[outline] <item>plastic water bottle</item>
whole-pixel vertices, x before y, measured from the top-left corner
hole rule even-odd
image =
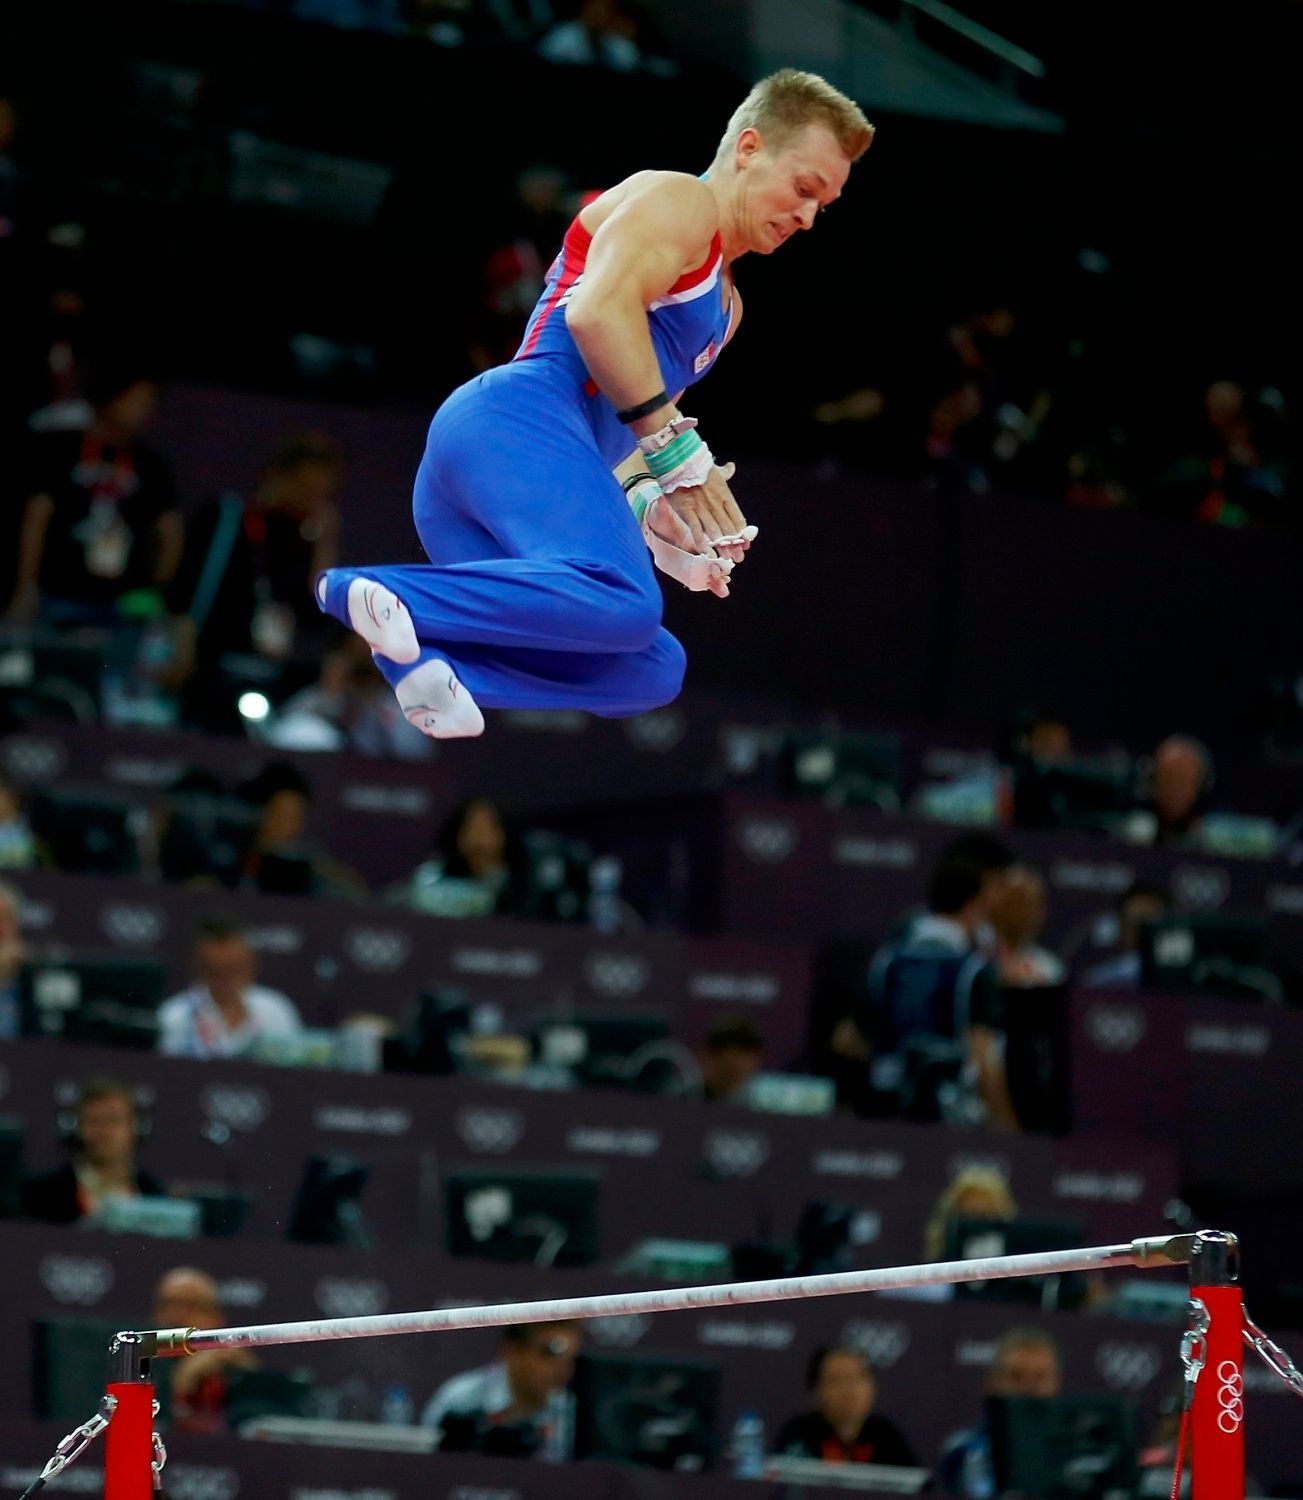
[[[746,1410],[739,1414],[732,1428],[730,1447],[734,1476],[738,1478],[757,1479],[763,1477],[766,1457],[765,1426],[762,1418],[755,1410]]]
[[[395,1385],[385,1391],[381,1405],[381,1421],[387,1425],[410,1426],[414,1424],[415,1416],[413,1400],[409,1391],[405,1386]]]

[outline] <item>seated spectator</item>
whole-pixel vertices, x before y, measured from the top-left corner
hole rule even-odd
[[[989,1397],[1054,1398],[1061,1393],[1061,1368],[1057,1344],[1049,1334],[1034,1328],[1013,1328],[1000,1339],[984,1383],[984,1394]],[[943,1444],[934,1477],[939,1492],[969,1500],[986,1500],[996,1494],[990,1430],[984,1422],[978,1427],[953,1433]]]
[[[66,1140],[71,1159],[61,1167],[27,1178],[23,1193],[23,1210],[26,1217],[50,1223],[70,1223],[94,1216],[109,1195],[132,1197],[166,1197],[166,1187],[157,1177],[137,1167],[137,1111],[135,1094],[128,1082],[98,1076],[84,1081],[78,1092],[73,1133]]]
[[[21,1034],[20,976],[26,953],[21,927],[21,897],[16,888],[0,881],[0,1039],[13,1039]]]
[[[945,1258],[947,1229],[952,1221],[965,1218],[1010,1221],[1017,1217],[1018,1209],[1009,1183],[1002,1173],[992,1168],[970,1167],[959,1172],[940,1195],[924,1230],[923,1248],[925,1260],[937,1263]]]
[[[998,976],[977,944],[1004,879],[971,855],[983,846],[971,837],[955,841],[931,874],[927,910],[879,949],[870,966],[865,1002],[852,1022],[867,1062],[872,1089],[889,1112],[901,1111],[915,1119],[988,1120],[992,1125],[1017,1130],[1017,1121],[1009,1097],[1002,1056]],[[937,1051],[952,1047],[958,1076],[937,1082],[927,1071],[927,1050]],[[911,1076],[911,1051],[917,1066],[917,1076]]]
[[[153,1368],[160,1387],[160,1402],[168,1414],[174,1431],[209,1434],[224,1431],[229,1378],[232,1373],[256,1369],[259,1362],[249,1349],[208,1349],[179,1359],[159,1360]],[[179,1266],[165,1273],[155,1287],[152,1316],[154,1328],[215,1329],[227,1325],[215,1280],[203,1270]]]
[[[995,960],[1000,982],[1007,987],[1032,988],[1062,984],[1066,971],[1059,958],[1038,942],[1047,920],[1045,882],[1037,870],[1025,865],[1016,865],[1007,871],[998,895],[991,908],[991,925],[996,939]]]
[[[251,842],[243,857],[241,886],[266,893],[350,897],[362,897],[368,893],[365,883],[357,872],[315,848],[307,839],[313,792],[308,778],[289,762],[271,762],[239,790],[243,798],[259,809],[259,819]]]
[[[544,60],[554,63],[584,66],[604,66],[617,72],[628,73],[639,71],[643,61],[637,38],[637,21],[615,0],[581,0],[577,15],[573,19],[559,23],[548,30],[538,43],[538,53]]]
[[[851,1348],[834,1346],[817,1349],[807,1365],[806,1385],[810,1396],[810,1409],[787,1420],[780,1429],[774,1445],[775,1454],[811,1458],[830,1463],[862,1463],[916,1467],[917,1459],[907,1440],[890,1419],[874,1411],[878,1384],[864,1354]]]
[[[390,893],[393,898],[414,908],[446,916],[473,916],[511,913],[519,907],[525,881],[524,852],[508,827],[502,808],[490,798],[474,797],[455,805],[437,832],[431,858],[418,866],[406,883]]]
[[[1141,974],[1140,936],[1144,926],[1167,915],[1170,909],[1169,897],[1160,887],[1138,880],[1122,895],[1117,905],[1117,954],[1093,965],[1080,975],[1078,981],[1083,987],[1135,989],[1139,987]]]
[[[958,1219],[1013,1220],[1017,1215],[1017,1208],[1007,1179],[996,1169],[974,1167],[961,1170],[940,1195],[924,1228],[923,1241],[923,1257],[926,1262],[935,1263],[948,1259],[947,1235],[950,1225]],[[955,1284],[938,1284],[895,1289],[885,1295],[910,1301],[947,1302],[956,1300]]]
[[[303,1028],[299,1013],[288,997],[277,991],[254,983],[258,961],[239,924],[221,917],[210,917],[197,924],[193,948],[194,983],[165,1002],[159,1009],[159,1050],[167,1055],[206,1059],[239,1056],[258,1038],[293,1036]]]
[[[713,1025],[697,1049],[697,1061],[701,1073],[703,1098],[715,1102],[739,1100],[752,1080],[761,1071],[765,1047],[764,1037],[756,1023],[746,1016],[723,1018]]]
[[[429,738],[413,731],[392,693],[375,671],[369,650],[359,636],[349,634],[324,656],[319,681],[295,694],[276,711],[259,737],[281,749],[326,750],[349,749],[363,754],[413,760],[430,759],[436,747]]]
[[[1162,741],[1153,752],[1149,770],[1148,805],[1155,819],[1152,843],[1159,845],[1177,845],[1193,840],[1197,835],[1204,802],[1213,780],[1213,766],[1210,754],[1200,742],[1188,736],[1173,735]]]
[[[499,1357],[486,1366],[454,1376],[434,1393],[421,1414],[421,1423],[436,1430],[443,1451],[473,1451],[562,1462],[574,1457],[575,1397],[568,1389],[582,1337],[582,1324],[567,1321],[510,1326],[503,1331]]]
[[[159,612],[159,592],[170,584],[181,556],[182,526],[169,466],[141,441],[157,410],[159,382],[137,362],[99,363],[88,374],[86,391],[94,415],[86,429],[33,435],[20,485],[25,499],[15,591],[9,613],[23,619],[39,617],[55,624],[99,624]]]
[[[1274,400],[1251,401],[1242,384],[1219,378],[1204,390],[1201,429],[1192,435],[1187,453],[1163,474],[1157,499],[1163,511],[1215,525],[1238,527],[1287,521],[1285,466],[1271,449],[1271,436],[1278,423]]]
[[[24,809],[23,793],[19,785],[4,773],[0,771],[0,869],[24,869],[33,867],[37,863],[35,839]]]
[[[339,521],[338,496],[344,473],[343,449],[325,434],[306,432],[293,435],[273,454],[250,497],[230,492],[200,509],[187,526],[184,553],[172,596],[174,611],[186,621],[190,674],[182,704],[188,720],[220,731],[238,727],[233,691],[226,687],[219,671],[222,658],[230,653],[254,653],[276,662],[288,657],[300,640],[319,641],[325,629],[310,592],[316,575],[337,561]]]

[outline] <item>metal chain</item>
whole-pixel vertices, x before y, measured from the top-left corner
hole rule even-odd
[[[35,1495],[50,1480],[57,1477],[78,1458],[96,1437],[107,1428],[117,1405],[116,1397],[105,1395],[101,1400],[98,1412],[62,1439],[41,1473],[23,1493],[22,1500]]]
[[[167,1462],[167,1450],[159,1433],[155,1430],[152,1434],[153,1456],[151,1467],[154,1490],[161,1493],[162,1489],[162,1474]],[[155,1403],[155,1415],[157,1415],[157,1403]]]
[[[1246,1345],[1254,1350],[1268,1367],[1297,1395],[1303,1398],[1303,1374],[1295,1365],[1287,1352],[1266,1335],[1245,1312],[1244,1317],[1244,1340]]]
[[[1210,1325],[1210,1315],[1206,1306],[1202,1301],[1192,1298],[1187,1301],[1188,1326],[1182,1337],[1180,1348],[1180,1356],[1184,1371],[1183,1411],[1190,1411],[1197,1381],[1206,1361],[1207,1348],[1206,1338]]]

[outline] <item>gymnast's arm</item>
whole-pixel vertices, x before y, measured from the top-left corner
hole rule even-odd
[[[703,262],[717,226],[717,209],[710,189],[693,177],[650,173],[647,185],[631,192],[596,231],[587,255],[583,278],[566,308],[566,325],[594,381],[618,410],[640,405],[662,388],[663,380],[650,333],[647,308],[685,272]],[[668,398],[664,405],[629,425],[633,437],[654,434],[678,413]]]

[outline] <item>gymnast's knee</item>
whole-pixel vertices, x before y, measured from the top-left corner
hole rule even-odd
[[[678,640],[667,631],[662,630],[645,660],[645,681],[643,685],[644,709],[648,710],[666,705],[677,698],[682,688],[686,667],[686,653]]]

